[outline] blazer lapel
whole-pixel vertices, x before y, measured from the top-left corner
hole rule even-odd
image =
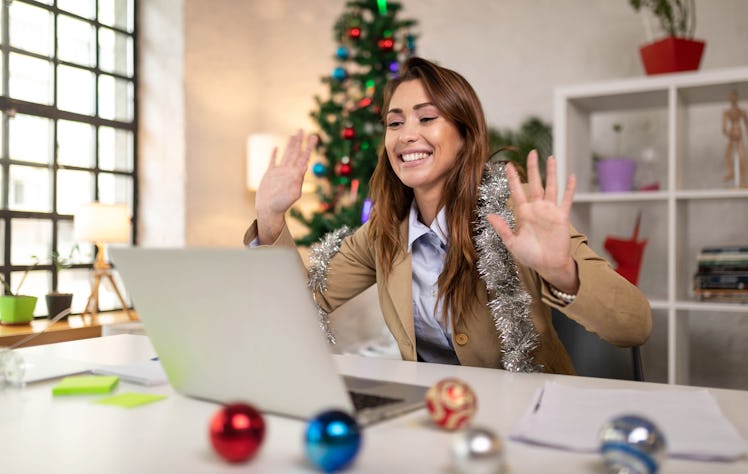
[[[415,348],[415,334],[413,317],[412,296],[412,267],[411,254],[407,253],[404,255],[399,255],[395,260],[391,273],[387,282],[387,290],[390,296],[400,321],[411,343],[413,348]],[[400,241],[403,248],[407,248],[408,228],[408,222],[406,218],[401,224],[400,229]]]

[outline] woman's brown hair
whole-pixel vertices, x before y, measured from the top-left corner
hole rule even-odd
[[[457,321],[476,295],[477,272],[475,268],[477,255],[473,242],[472,224],[476,219],[478,189],[489,152],[487,128],[481,104],[473,88],[460,74],[418,57],[412,57],[406,61],[397,78],[390,81],[385,89],[382,109],[383,121],[387,113],[392,96],[399,85],[407,81],[420,80],[430,99],[442,116],[457,127],[464,144],[457,157],[456,163],[446,180],[439,207],[445,207],[449,239],[443,270],[438,279],[438,294],[453,317],[453,321]],[[391,271],[396,257],[406,251],[400,243],[399,234],[400,223],[408,214],[413,197],[413,190],[402,184],[390,165],[386,149],[382,147],[375,170],[370,181],[371,196],[374,206],[370,221],[370,236],[377,252],[377,257],[386,279]]]

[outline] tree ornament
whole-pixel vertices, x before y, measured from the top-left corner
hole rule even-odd
[[[348,48],[344,46],[337,47],[336,54],[337,59],[346,60],[350,57],[350,52]]]
[[[346,164],[350,163],[350,161],[351,161],[349,156],[343,156],[340,161],[341,163]]]
[[[406,37],[406,46],[410,53],[415,53],[416,48],[415,43],[415,36],[412,34],[408,34]]]
[[[467,425],[474,415],[477,408],[477,400],[474,392],[468,384],[456,378],[444,378],[428,389],[426,396],[426,405],[432,420],[439,426],[447,430],[452,431],[459,429]]]
[[[324,213],[329,211],[331,208],[331,207],[330,203],[325,202],[321,202],[319,206],[320,212]]]
[[[353,127],[349,126],[348,126],[343,129],[341,134],[342,138],[348,140],[352,140],[355,136],[355,131]]]
[[[327,166],[320,162],[316,162],[312,167],[312,172],[316,177],[320,178],[325,176],[327,172]]]
[[[392,51],[394,47],[394,42],[392,38],[382,38],[377,43],[380,50],[387,52]]]
[[[396,74],[399,72],[400,64],[396,61],[391,61],[389,64],[388,68],[391,73]]]
[[[503,447],[500,439],[489,429],[477,427],[469,427],[456,433],[451,446],[453,464],[459,474],[497,474],[502,473]]]
[[[347,163],[341,163],[338,168],[338,175],[342,177],[348,177],[350,176],[352,172],[352,168],[351,164]]]
[[[369,97],[365,97],[360,100],[359,99],[358,106],[360,108],[365,108],[371,105],[372,101],[373,100]]]
[[[348,29],[348,37],[352,39],[358,39],[361,37],[362,31],[360,27],[355,26]]]
[[[348,77],[348,72],[342,67],[337,67],[333,70],[332,75],[332,77],[338,81],[342,82],[343,81]]]
[[[355,457],[359,450],[362,439],[361,432],[355,419],[343,411],[331,410],[320,413],[310,420],[307,426],[305,434],[305,451],[307,458],[312,464],[326,472],[333,472],[345,468]]]
[[[244,403],[234,403],[222,407],[211,419],[209,427],[210,440],[215,451],[228,462],[236,463],[246,461],[253,457],[259,449],[264,438],[265,430],[265,423],[261,414],[251,405]]]
[[[666,438],[660,429],[651,421],[643,417],[632,415],[622,415],[614,418],[604,424],[599,434],[602,455],[607,472],[612,473],[626,472],[636,474],[651,474],[656,473],[664,460],[666,447]]]

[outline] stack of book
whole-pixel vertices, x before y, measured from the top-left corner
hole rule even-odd
[[[748,245],[743,246],[723,246],[703,247],[698,257],[698,271],[694,278],[694,293],[700,300],[721,301],[739,303],[748,303]]]

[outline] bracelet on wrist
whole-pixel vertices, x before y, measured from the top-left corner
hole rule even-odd
[[[576,298],[576,294],[570,294],[562,291],[549,284],[549,288],[551,293],[557,298],[561,300],[567,304],[574,302]]]

